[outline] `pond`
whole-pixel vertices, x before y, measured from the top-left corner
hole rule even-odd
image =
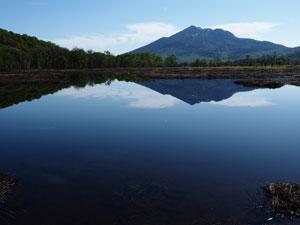
[[[40,225],[61,224],[84,225],[104,224],[109,225],[149,225],[252,224],[280,224],[283,220],[254,207],[262,199],[260,187],[268,182],[282,181],[299,183],[300,132],[300,87],[287,86],[277,89],[255,89],[234,84],[234,80],[187,80],[160,80],[127,82],[119,80],[112,80],[96,84],[92,82],[78,87],[63,85],[18,85],[0,86],[1,95],[0,124],[0,171],[17,177],[19,181],[13,195],[0,211],[0,224]],[[290,223],[300,224],[298,220],[288,221]],[[273,216],[272,222],[266,221]]]

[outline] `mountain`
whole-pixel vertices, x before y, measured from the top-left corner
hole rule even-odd
[[[149,88],[161,94],[166,95],[170,95],[187,103],[191,105],[197,104],[203,102],[209,102],[213,101],[218,102],[230,98],[234,94],[238,92],[244,92],[253,90],[256,88],[251,88],[240,85],[234,83],[235,80],[227,79],[216,79],[212,80],[196,79],[192,79],[160,80],[159,79],[148,83],[144,83],[140,82],[138,84]]]
[[[182,61],[190,61],[196,58],[211,58],[218,57],[222,59],[227,59],[228,56],[232,59],[238,59],[243,58],[247,55],[259,56],[265,53],[269,53],[285,51],[289,51],[290,48],[277,44],[265,41],[259,41],[251,39],[239,38],[227,31],[220,29],[203,29],[195,26],[191,26],[168,38],[164,37],[145,46],[132,51],[131,53],[138,53],[149,52],[164,57],[174,54]]]
[[[295,58],[299,59],[300,57],[300,47],[295,47],[297,48],[294,48],[287,53],[286,56],[290,58]]]

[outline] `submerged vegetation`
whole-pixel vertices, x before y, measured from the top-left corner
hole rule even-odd
[[[249,54],[244,59],[232,60],[228,57],[226,60],[218,58],[199,58],[192,62],[179,62],[174,54],[164,58],[150,53],[129,53],[115,56],[108,51],[103,53],[95,52],[91,50],[87,51],[77,48],[70,50],[60,47],[54,43],[39,40],[35,37],[32,37],[25,34],[23,35],[13,33],[3,29],[0,29],[0,70],[17,69],[82,69],[105,68],[117,68],[140,67],[184,67],[188,66],[197,67],[212,67],[235,66],[251,66],[300,65],[300,59],[290,58],[283,56],[276,56],[276,54],[263,56],[258,58],[252,58]]]
[[[279,182],[278,183],[274,183],[268,184],[262,188],[264,191],[266,198],[269,200],[271,209],[276,215],[281,216],[295,217],[300,218],[300,185],[296,184]]]
[[[12,187],[16,184],[16,180],[13,178],[5,174],[0,173],[0,204],[4,203],[8,196],[11,192],[12,191]]]

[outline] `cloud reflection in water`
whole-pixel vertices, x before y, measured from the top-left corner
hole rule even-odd
[[[253,90],[255,91],[246,92],[242,92],[234,94],[231,98],[226,99],[219,102],[212,101],[210,104],[220,105],[224,106],[235,107],[263,107],[267,106],[274,105],[274,103],[270,101],[267,97],[259,95],[261,94],[261,91],[259,90]]]
[[[162,95],[149,89],[145,88],[133,83],[119,82],[113,82],[110,86],[102,85],[97,85],[92,87],[88,86],[82,89],[77,89],[73,87],[61,91],[57,93],[58,95],[71,96],[77,98],[84,98],[88,97],[103,98],[110,97],[117,98],[126,99],[130,100],[129,105],[130,107],[150,109],[158,109],[171,107],[176,104],[179,100],[169,95]]]

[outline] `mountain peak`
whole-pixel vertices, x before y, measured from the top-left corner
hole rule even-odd
[[[197,27],[193,25],[192,25],[188,27],[184,30],[191,30],[194,29],[192,30],[200,29],[202,28],[198,27]]]
[[[233,34],[228,31],[227,31],[220,29],[202,28],[193,25],[185,29],[170,37],[170,39],[176,40],[181,40],[185,39],[187,41],[194,41],[192,42],[199,41],[204,41],[202,40],[213,42],[218,42],[233,39],[237,38],[233,35]]]
[[[201,27],[197,27],[193,25],[190,26],[181,31],[182,32],[190,32],[190,33],[194,32],[198,32],[203,29]]]
[[[197,27],[193,25],[185,29],[178,33],[206,33],[206,34],[210,33],[214,33],[220,35],[228,35],[232,37],[234,37],[234,36],[231,32],[224,30],[220,28],[213,29],[211,28],[205,28]]]
[[[232,59],[236,59],[243,58],[247,55],[257,54],[263,54],[267,52],[280,51],[287,48],[287,47],[269,42],[255,41],[257,40],[249,39],[239,38],[230,32],[219,28],[215,29],[197,27],[193,25],[167,38],[163,38],[151,43],[150,44],[135,50],[131,53],[142,53],[149,52],[164,57],[174,54],[181,61],[191,61],[197,58],[213,58],[218,57],[222,59],[229,57]]]

